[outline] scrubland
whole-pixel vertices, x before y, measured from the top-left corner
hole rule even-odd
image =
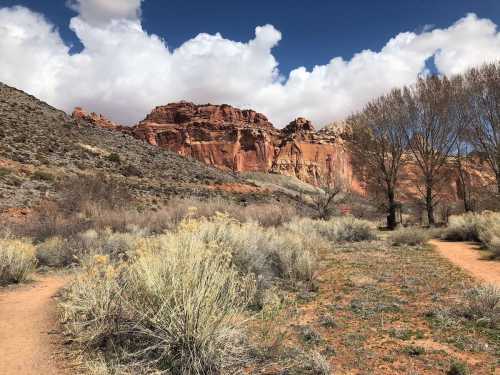
[[[73,195],[40,207],[26,223],[4,228],[0,242],[0,283],[5,284],[29,281],[33,272],[55,272],[66,269],[74,276],[58,298],[60,320],[68,359],[76,371],[93,374],[221,374],[250,373],[260,374],[405,373],[492,374],[500,364],[500,291],[492,286],[478,285],[466,274],[438,256],[426,243],[429,238],[481,241],[495,256],[500,223],[498,212],[451,217],[448,228],[432,230],[414,227],[388,232],[378,231],[376,223],[349,216],[334,216],[324,221],[288,205],[257,203],[242,206],[219,200],[174,199],[160,209],[148,210],[126,208],[120,204],[123,191],[102,189],[94,195],[77,199]]]

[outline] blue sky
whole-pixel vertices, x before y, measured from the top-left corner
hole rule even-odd
[[[412,84],[420,74],[434,73],[452,75],[483,63],[500,60],[500,0],[402,0],[296,1],[258,0],[249,1],[129,0],[0,0],[0,81],[22,89],[67,112],[77,105],[101,113],[123,124],[132,124],[142,119],[155,106],[186,99],[198,103],[227,103],[238,107],[251,108],[266,114],[276,126],[282,127],[299,115],[308,118],[317,126],[340,120],[363,107],[370,100],[394,88]]]
[[[298,65],[310,68],[318,64],[326,64],[332,57],[339,56],[349,59],[355,53],[365,49],[380,50],[391,37],[403,31],[420,31],[427,25],[438,27],[447,27],[458,19],[471,12],[500,24],[500,0],[350,0],[346,1],[262,0],[245,1],[239,0],[220,0],[216,1],[190,0],[146,0],[142,7],[143,26],[145,30],[163,37],[170,47],[176,48],[182,43],[202,32],[214,33],[219,32],[228,39],[240,41],[251,39],[256,25],[271,24],[283,33],[284,37],[274,51],[282,72],[287,73]],[[0,0],[0,6],[24,5],[43,14],[58,27],[65,41],[79,49],[81,46],[76,36],[68,27],[69,19],[75,16],[75,12],[65,6],[66,0]]]

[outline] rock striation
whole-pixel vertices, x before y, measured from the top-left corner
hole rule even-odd
[[[283,129],[276,129],[263,114],[250,110],[241,110],[228,105],[198,105],[183,101],[155,108],[143,121],[132,127],[122,127],[96,114],[88,114],[80,108],[76,109],[72,116],[85,119],[96,126],[128,133],[153,145],[173,151],[185,157],[190,157],[219,168],[236,172],[272,172],[296,177],[306,182],[316,185],[332,184],[340,181],[349,186],[353,184],[352,170],[349,156],[342,138],[341,129],[328,128],[316,131],[311,122],[303,118],[297,118]]]

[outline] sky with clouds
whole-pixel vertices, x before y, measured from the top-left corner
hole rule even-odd
[[[344,118],[371,99],[395,87],[413,83],[419,74],[425,74],[430,58],[437,72],[451,75],[487,61],[500,60],[500,34],[494,21],[472,13],[465,14],[445,27],[422,27],[420,31],[402,31],[389,38],[379,50],[362,49],[348,58],[332,55],[328,62],[308,68],[298,66],[287,71],[280,70],[279,61],[273,52],[285,36],[272,24],[255,25],[253,36],[246,40],[231,40],[216,32],[199,34],[170,48],[168,35],[158,35],[145,31],[141,10],[142,0],[70,0],[66,5],[77,13],[68,24],[81,45],[76,54],[61,36],[61,31],[44,15],[24,6],[0,6],[0,81],[27,91],[52,105],[67,111],[79,106],[102,113],[120,123],[132,124],[142,119],[154,106],[180,100],[189,100],[198,103],[226,103],[243,108],[252,108],[267,115],[277,127],[282,127],[297,116],[307,117],[319,126]]]

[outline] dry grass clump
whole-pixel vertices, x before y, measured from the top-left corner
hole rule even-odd
[[[431,235],[428,230],[419,228],[402,228],[395,231],[391,234],[389,238],[392,245],[397,246],[404,245],[413,246],[422,245],[426,243],[429,239]]]
[[[36,266],[35,249],[33,245],[25,240],[4,238],[5,239],[0,239],[0,285],[4,285],[12,283],[19,283],[28,280],[31,273],[35,270]]]
[[[113,348],[111,355],[120,363],[129,362],[131,366],[137,366],[170,372],[174,374],[211,374],[230,373],[246,359],[242,328],[243,312],[253,295],[253,277],[242,276],[232,263],[231,253],[191,235],[192,222],[185,222],[177,232],[153,238],[144,238],[136,244],[135,254],[129,261],[113,264],[107,256],[93,256],[85,265],[84,271],[67,290],[61,305],[63,321],[67,332],[82,350],[93,349],[93,352]]]
[[[290,231],[300,233],[309,240],[320,239],[333,242],[356,242],[367,241],[376,239],[372,223],[368,221],[358,219],[349,216],[347,217],[338,217],[327,220],[297,219],[284,226]]]

